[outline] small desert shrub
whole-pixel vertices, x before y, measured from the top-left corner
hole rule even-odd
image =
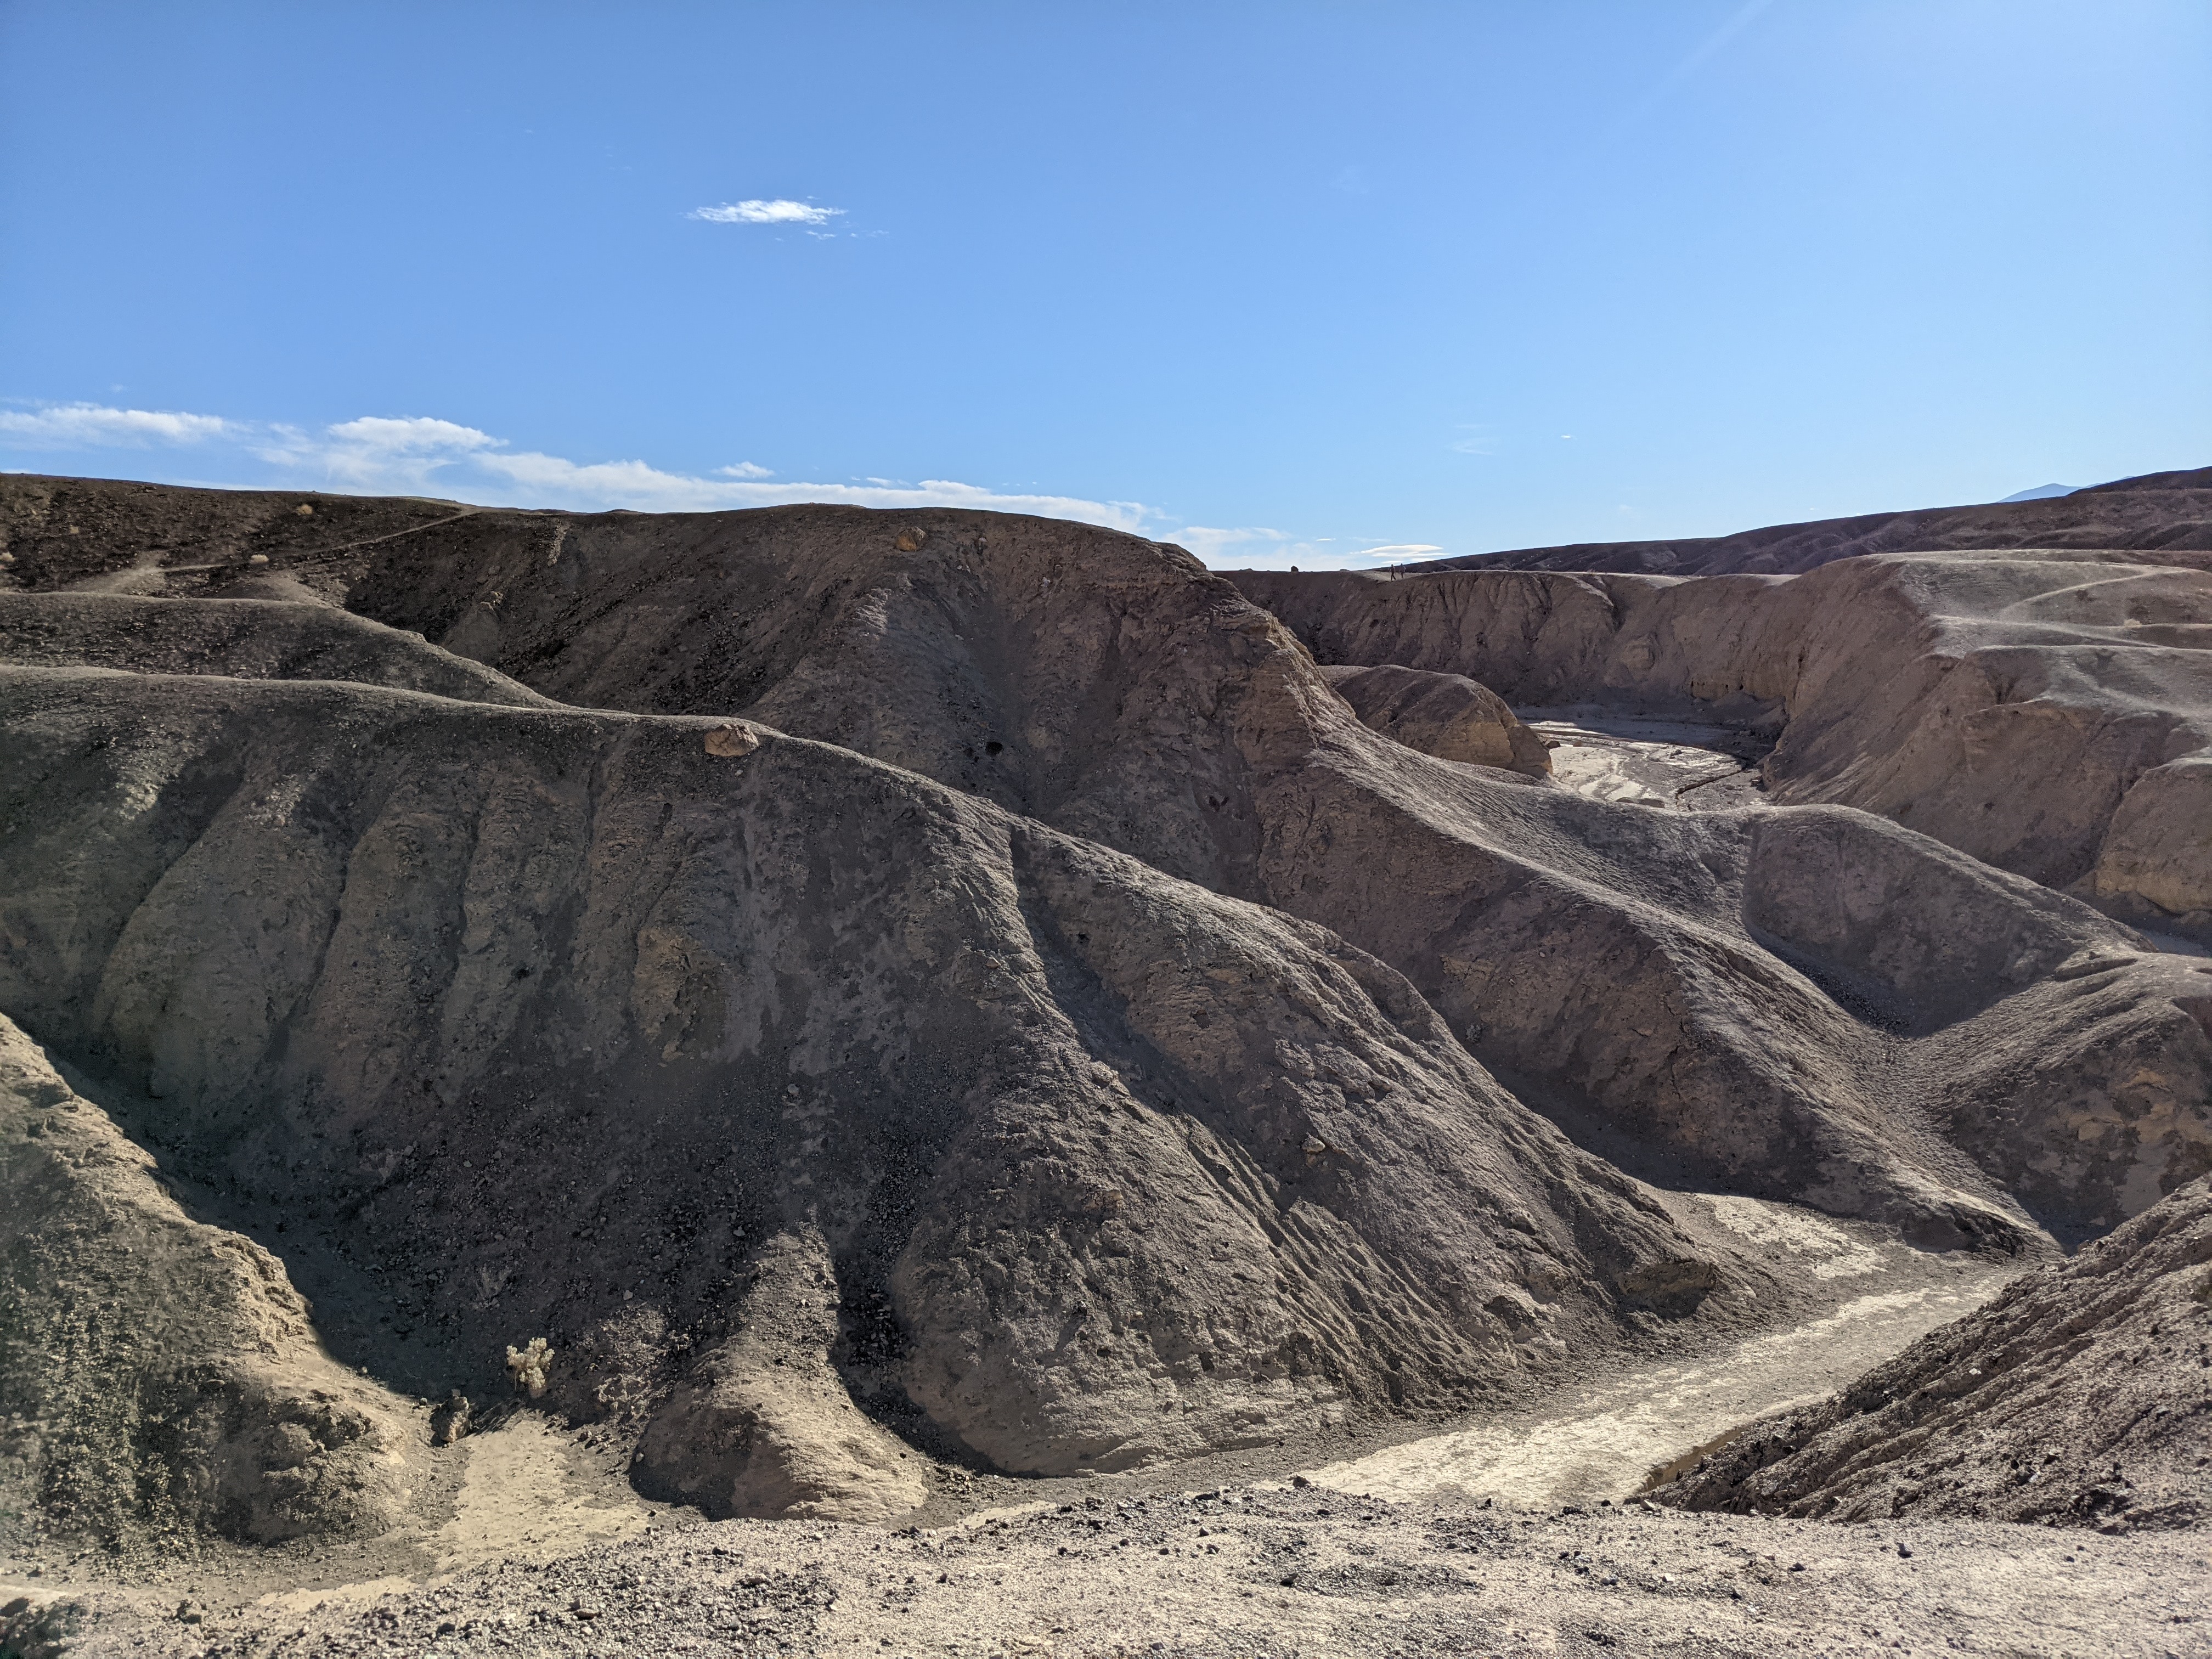
[[[511,1346],[507,1348],[507,1368],[517,1389],[533,1399],[542,1396],[547,1388],[546,1368],[555,1355],[544,1338],[537,1337],[530,1340],[526,1346],[520,1351]]]

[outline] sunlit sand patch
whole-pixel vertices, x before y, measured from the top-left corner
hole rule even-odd
[[[384,1595],[400,1593],[416,1587],[416,1579],[395,1574],[322,1588],[308,1588],[264,1595],[255,1602],[258,1607],[294,1613],[306,1613],[322,1609],[367,1607]]]
[[[1721,1224],[1756,1246],[1820,1259],[1803,1264],[1816,1279],[1842,1279],[1878,1271],[1883,1264],[1882,1253],[1854,1238],[1842,1228],[1823,1218],[1796,1207],[1739,1196],[1706,1195],[1703,1198]]]
[[[596,1479],[581,1454],[542,1418],[524,1413],[496,1429],[463,1441],[471,1455],[453,1517],[424,1541],[443,1572],[487,1561],[517,1559],[553,1559],[643,1531],[657,1507],[636,1497],[621,1479]]]
[[[1518,712],[1549,744],[1553,777],[1559,784],[1595,799],[1668,809],[1696,804],[1696,792],[1746,776],[1752,768],[1730,748],[1741,744],[1742,735],[1724,727],[1687,722],[1610,717],[1575,710],[1571,718],[1542,718],[1551,711],[1528,709]]]

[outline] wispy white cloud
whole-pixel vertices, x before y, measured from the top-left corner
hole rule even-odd
[[[483,504],[590,510],[704,511],[818,501],[893,509],[957,507],[1068,519],[1181,544],[1212,568],[1358,568],[1424,557],[1443,550],[1427,544],[1395,543],[1360,547],[1265,526],[1165,528],[1175,521],[1145,503],[1000,489],[952,480],[871,477],[842,483],[776,480],[769,468],[741,461],[700,476],[663,470],[641,459],[581,462],[533,450],[520,450],[483,429],[433,417],[365,416],[316,428],[181,413],[154,413],[79,404],[0,412],[0,451],[185,447],[234,457],[238,475],[221,481],[241,486],[311,486],[343,493],[434,495]]]
[[[225,442],[234,453],[273,470],[283,482],[362,494],[437,494],[493,505],[688,512],[818,501],[891,508],[955,507],[1070,519],[1140,534],[1159,515],[1142,504],[1046,494],[998,491],[957,481],[773,482],[771,471],[748,461],[722,467],[711,477],[667,471],[640,459],[583,463],[538,452],[514,450],[503,440],[475,428],[432,417],[366,416],[318,428],[71,404],[27,411],[0,410],[0,449],[76,449]]]
[[[369,493],[417,493],[429,489],[436,475],[465,459],[498,449],[501,441],[477,429],[434,418],[363,417],[325,428],[314,434],[286,425],[269,428],[260,441],[248,444],[249,452],[259,459],[288,470],[309,471],[342,489]]]
[[[1234,553],[1255,553],[1291,542],[1294,538],[1282,531],[1264,527],[1218,528],[1199,526],[1185,526],[1170,538],[1210,564],[1218,557]]]
[[[76,403],[34,407],[29,410],[0,410],[0,437],[9,447],[47,449],[201,443],[239,430],[234,425],[215,416],[170,411],[151,411]]]
[[[650,511],[702,511],[805,502],[825,502],[888,508],[963,507],[1070,519],[1141,534],[1152,514],[1140,503],[1102,501],[1064,495],[1004,493],[956,481],[924,479],[910,485],[877,482],[844,484],[796,481],[720,480],[666,471],[640,460],[580,463],[540,453],[498,451],[470,457],[477,471],[509,484],[507,504],[590,508],[619,507]]]
[[[1438,545],[1420,544],[1394,544],[1362,549],[1349,556],[1353,560],[1366,565],[1383,565],[1418,562],[1443,553],[1444,550]]]
[[[687,217],[717,223],[819,226],[844,213],[844,210],[816,206],[809,203],[785,198],[752,199],[695,209]]]

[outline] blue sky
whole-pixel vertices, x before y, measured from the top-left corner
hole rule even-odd
[[[1214,563],[1346,564],[1568,541],[1715,533],[1761,523],[1961,501],[2212,461],[2212,15],[2202,0],[1741,0],[1462,4],[343,4],[0,0],[0,468],[243,485],[398,491],[536,506],[689,507],[804,499],[963,502],[1085,517],[1181,541]]]

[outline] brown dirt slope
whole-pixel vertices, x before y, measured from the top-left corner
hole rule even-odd
[[[185,504],[215,545],[163,537],[158,494],[17,479],[0,496],[40,526],[0,581],[31,660],[0,669],[0,1008],[102,1085],[128,1131],[204,1194],[210,1218],[283,1253],[335,1354],[418,1396],[500,1388],[507,1346],[550,1340],[549,1407],[641,1435],[641,1474],[724,1514],[895,1510],[902,1460],[879,1429],[1015,1472],[1101,1470],[1510,1396],[1621,1347],[1771,1319],[1796,1292],[1662,1188],[1718,1186],[1881,1220],[1926,1248],[2031,1251],[2136,1214],[2212,1163],[2201,983],[2091,908],[1849,808],[1658,814],[1425,754],[1364,726],[1285,627],[1180,551],[1090,527],[1001,515],[800,507],[724,514],[544,514],[365,504],[337,541],[277,497]],[[65,532],[112,510],[115,541]]]
[[[1322,675],[1368,726],[1407,746],[1443,758],[1540,776],[1549,776],[1552,763],[1542,738],[1521,721],[1498,695],[1464,677],[1387,665],[1372,667],[1324,666]]]
[[[2068,1261],[2020,1279],[1985,1308],[1929,1335],[1822,1405],[1757,1422],[1654,1497],[1684,1508],[1856,1521],[1959,1516],[2096,1527],[2104,1532],[2198,1525],[2212,1512],[2212,1181],[2197,1181]]]
[[[1455,569],[1638,572],[1684,576],[1728,574],[1799,574],[1837,560],[1877,553],[2033,548],[2155,551],[2167,561],[2203,568],[2212,550],[2212,467],[2120,480],[2047,500],[1881,513],[1761,528],[1723,537],[1569,545],[1458,556],[1404,567],[1413,572]]]
[[[696,714],[726,708],[892,762],[1194,880],[1319,921],[1404,971],[1480,1059],[1645,1149],[1765,1193],[1898,1221],[1936,1243],[2002,1232],[1971,1168],[1947,1161],[1954,1132],[2001,1182],[2027,1168],[2035,1214],[2064,1230],[2108,1225],[2199,1170],[2212,1150],[2198,1079],[2212,1065],[2203,1030],[2146,981],[2121,993],[2135,1029],[2124,1035],[2104,1008],[2067,1003],[2057,1066],[2030,1073],[2013,1036],[1960,1043],[1966,1075],[1942,1079],[1844,1012],[1799,969],[1745,926],[1741,892],[1755,854],[1751,822],[1723,815],[1674,821],[1440,763],[1361,726],[1282,629],[1181,553],[1110,532],[1013,516],[806,507],[719,515],[611,516],[501,529],[474,519],[388,544],[351,587],[347,603],[568,701]],[[1964,981],[1985,1010],[2091,945],[2124,951],[2129,937],[2020,889],[2002,905],[1979,885],[1975,919],[1957,915],[1959,951],[2021,903],[2044,918],[2045,944]],[[1858,860],[1900,867],[1886,889],[1900,898],[1945,860],[1918,837],[1867,835],[1852,841]],[[2120,1135],[2080,1133],[2118,1099]]]
[[[0,591],[0,660],[21,665],[86,666],[146,673],[208,674],[258,679],[320,679],[351,681],[477,702],[543,707],[546,700],[493,670],[430,645],[421,638],[323,605],[243,599],[158,599],[94,593],[33,595]]]
[[[0,473],[0,570],[38,589],[83,581],[110,592],[167,592],[181,578],[198,588],[255,577],[254,556],[283,559],[296,572],[312,573],[324,561],[356,556],[379,538],[420,529],[477,510],[459,503],[421,499],[181,489],[121,481]]]

